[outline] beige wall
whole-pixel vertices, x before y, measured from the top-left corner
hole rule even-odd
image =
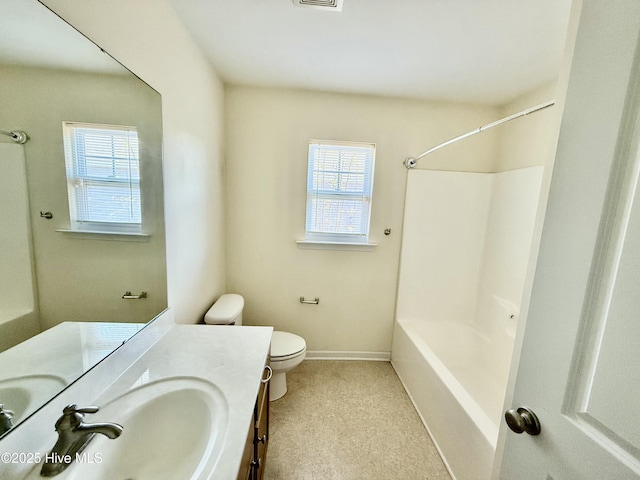
[[[194,43],[168,2],[164,0],[108,0],[42,0],[51,8],[147,82],[162,95],[164,148],[164,171],[168,290],[168,304],[174,308],[177,322],[197,322],[213,299],[225,290],[223,175],[223,86],[215,72]]]
[[[496,109],[479,106],[469,106],[387,98],[249,87],[228,87],[226,95],[227,197],[227,289],[242,294],[246,299],[245,324],[267,324],[304,336],[309,350],[389,352],[394,311],[406,174],[402,161],[409,155],[415,155],[437,143],[495,118]],[[309,139],[327,139],[374,142],[377,146],[371,225],[371,241],[380,245],[372,252],[301,250],[294,241],[304,238],[307,150]],[[496,137],[487,135],[471,139],[422,162],[420,167],[491,172],[495,161]],[[320,305],[300,305],[299,296],[320,298]],[[390,237],[383,234],[384,228],[392,228]]]
[[[396,99],[228,86],[225,100],[222,84],[166,1],[44,0],[50,6],[162,93],[165,152],[165,191],[169,304],[175,308],[178,321],[193,322],[205,311],[211,301],[225,291],[237,291],[246,295],[246,322],[270,324],[307,336],[310,349],[389,351],[406,172],[401,163],[406,156],[415,155],[440,142],[500,117],[502,109]],[[303,235],[306,143],[311,138],[373,141],[378,145],[371,239],[381,244],[373,253],[299,250],[294,241]],[[498,153],[499,133],[490,131],[451,146],[421,160],[418,168],[482,171],[501,171],[512,167]],[[224,223],[223,186],[223,102],[228,110],[226,117],[227,192],[226,227]],[[299,295],[322,297],[319,307],[299,305]],[[225,286],[225,228],[227,245],[227,282]],[[385,227],[393,229],[390,237],[381,234]]]
[[[530,115],[519,118],[496,128],[499,137],[496,171],[504,171],[533,166],[551,164],[555,151],[555,142],[557,138],[559,121],[563,112],[559,102],[555,105]],[[556,82],[550,82],[522,95],[500,109],[500,117],[506,116],[557,98]]]

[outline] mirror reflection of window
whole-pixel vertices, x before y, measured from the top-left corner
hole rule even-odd
[[[104,232],[140,232],[142,224],[140,185],[139,150],[137,128],[128,126],[88,124],[69,122],[64,122],[63,127],[70,217],[73,230]]]

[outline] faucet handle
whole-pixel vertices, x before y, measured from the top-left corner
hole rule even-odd
[[[8,431],[13,427],[12,418],[14,416],[14,412],[10,410],[5,409],[3,404],[0,404],[0,436]]]
[[[71,404],[66,406],[63,410],[63,415],[68,415],[76,413],[82,414],[89,413],[97,413],[101,407],[95,406],[91,406],[80,408],[78,408],[76,404]]]
[[[55,425],[56,431],[74,429],[83,423],[84,413],[95,413],[99,411],[99,406],[90,406],[82,408],[78,408],[76,404],[69,404],[63,410],[63,414],[57,421]]]
[[[12,410],[6,409],[4,408],[4,404],[0,404],[0,416],[4,416],[10,419],[13,417],[14,413]]]

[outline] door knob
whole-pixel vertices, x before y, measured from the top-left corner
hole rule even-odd
[[[516,409],[510,409],[505,412],[505,419],[507,424],[512,431],[519,434],[525,432],[531,435],[538,435],[541,431],[540,423],[535,413],[526,407],[520,407]]]

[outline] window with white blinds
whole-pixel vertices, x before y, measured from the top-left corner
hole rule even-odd
[[[141,203],[138,135],[136,127],[113,125],[83,124],[64,121],[63,125],[67,179],[71,225],[73,230],[141,232]]]
[[[375,157],[375,144],[313,140],[309,142],[307,188],[306,227],[306,241],[352,243],[367,243],[368,239]]]

